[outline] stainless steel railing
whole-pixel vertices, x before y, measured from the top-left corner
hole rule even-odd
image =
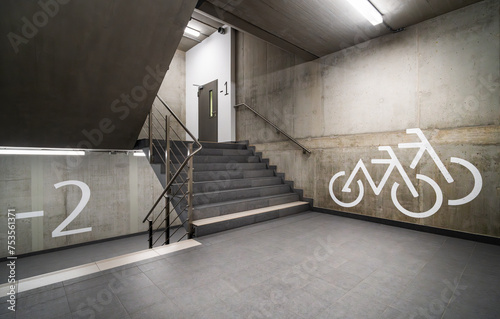
[[[162,98],[157,96],[163,107],[158,107],[154,102],[149,115],[147,132],[149,139],[149,162],[163,165],[165,169],[165,188],[145,217],[142,223],[149,222],[148,235],[149,248],[153,248],[164,236],[163,244],[169,244],[171,239],[180,229],[184,229],[185,233],[178,241],[186,238],[192,238],[193,207],[192,203],[193,189],[193,156],[201,150],[202,146]],[[171,231],[176,222],[181,224],[172,234]],[[186,133],[194,142],[186,142]],[[175,173],[170,172],[172,167],[176,169]]]
[[[276,129],[278,133],[282,134],[286,137],[292,142],[299,146],[303,151],[304,154],[311,154],[311,151],[304,146],[294,138],[292,137],[260,113],[253,108],[249,106],[245,103],[242,103],[234,106],[236,108],[240,106],[244,106],[262,119],[270,125],[275,129]]]

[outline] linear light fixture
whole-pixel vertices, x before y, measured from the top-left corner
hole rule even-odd
[[[144,157],[147,155],[142,151],[138,151],[140,152],[135,152],[134,151],[133,156],[138,157]]]
[[[66,150],[54,150],[32,149],[0,149],[0,155],[38,155],[61,156],[83,156],[85,155],[85,151]]]
[[[356,9],[374,26],[379,24],[383,22],[383,18],[382,16],[377,9],[373,6],[371,2],[367,0],[346,0]]]
[[[200,35],[200,32],[196,30],[189,27],[186,27],[184,33],[185,33],[192,36],[197,37],[201,36]]]

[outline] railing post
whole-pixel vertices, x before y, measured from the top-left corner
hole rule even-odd
[[[153,223],[152,219],[150,219],[148,220],[149,228],[149,249],[152,249],[153,247]]]
[[[192,156],[189,160],[188,165],[188,195],[187,199],[188,211],[188,239],[191,239],[193,236],[193,225],[192,227],[193,219],[193,207],[192,203],[193,191],[193,158]],[[190,143],[188,147],[188,156],[190,156],[193,152],[193,143]]]
[[[148,118],[148,132],[149,138],[149,159],[150,163],[153,163],[153,127],[152,129],[153,123],[153,118],[152,120],[153,114],[153,107],[152,105]]]
[[[167,186],[170,181],[171,176],[170,175],[170,122],[170,117],[168,114],[165,118],[165,138],[166,142],[165,155],[165,180]],[[166,193],[165,204],[165,223],[166,227],[165,234],[165,244],[169,245],[170,241],[170,202],[171,186]]]

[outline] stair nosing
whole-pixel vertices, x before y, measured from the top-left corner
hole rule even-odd
[[[281,194],[266,196],[260,196],[242,199],[218,202],[195,206],[192,208],[195,210],[199,209],[203,209],[211,207],[213,207],[230,204],[232,203],[239,202],[237,203],[261,199],[268,199],[282,197],[290,195],[297,195],[299,194],[292,192],[288,192],[290,193],[285,193]]]
[[[235,188],[224,190],[209,192],[197,193],[193,193],[193,196],[198,196],[214,194],[219,193],[228,193],[234,191],[247,190],[251,189],[268,188],[278,187],[287,186],[289,187],[289,185],[285,184],[277,184],[275,185],[258,186],[254,186],[239,188]]]
[[[282,209],[294,207],[309,204],[308,202],[300,201],[296,201],[290,203],[282,204],[256,209],[235,213],[229,214],[213,217],[206,218],[193,221],[193,225],[198,227],[226,221],[233,220],[244,217],[262,214]]]
[[[222,172],[232,172],[232,170],[227,171],[229,170],[212,171],[206,170],[208,171],[196,171],[196,169],[195,168],[193,172],[194,174],[198,173],[215,172],[213,173]],[[269,170],[274,171],[266,167],[266,169],[257,169],[243,170],[241,170],[246,172],[259,171]],[[237,171],[239,170],[235,170],[233,171]]]
[[[197,184],[218,183],[223,183],[231,181],[240,180],[260,180],[265,179],[263,180],[272,179],[281,179],[280,177],[276,176],[266,176],[262,177],[258,177],[244,178],[228,180],[224,180],[204,181],[193,181],[193,185]],[[184,183],[173,183],[172,186],[176,186],[181,185]],[[265,185],[268,186],[273,186],[273,185]],[[274,186],[279,185],[279,184],[274,185]],[[239,188],[242,189],[246,189],[244,188]]]

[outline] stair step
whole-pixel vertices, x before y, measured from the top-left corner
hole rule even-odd
[[[222,171],[251,170],[267,169],[267,163],[197,163],[194,168],[195,172],[208,171]],[[171,171],[174,172],[179,168],[181,164],[171,164]]]
[[[298,194],[294,193],[287,193],[285,194],[273,195],[230,201],[219,203],[214,203],[196,206],[193,207],[193,220],[197,220],[207,218],[225,215],[260,208],[293,202],[299,200]]]
[[[309,210],[309,203],[305,202],[298,201],[294,202],[261,208],[220,216],[196,220],[193,223],[195,233],[195,237],[199,237],[219,232],[260,222],[278,218],[302,212]]]
[[[196,208],[196,206],[214,203],[224,203],[230,201],[266,196],[276,195],[290,193],[291,191],[290,186],[286,184],[279,184],[281,185],[276,185],[255,187],[239,189],[219,190],[212,188],[210,192],[198,193],[193,193],[193,204]]]
[[[266,177],[262,178],[258,178],[238,179],[217,181],[203,182],[195,182],[193,185],[193,189],[194,193],[204,193],[211,192],[217,190],[219,191],[235,189],[241,189],[253,187],[269,186],[274,185],[278,185],[282,184],[282,179],[279,177]],[[172,185],[174,192],[178,190],[181,184]],[[187,190],[187,186],[184,184],[183,189]]]
[[[204,155],[202,156],[194,156],[193,160],[195,164],[196,163],[253,163],[259,163],[261,159],[257,156],[244,156],[240,155],[222,156],[208,156]],[[176,158],[172,156],[171,159],[174,164],[179,164],[175,161],[183,162],[184,158]]]
[[[271,177],[275,176],[273,170],[269,169],[262,169],[258,170],[245,170],[223,171],[203,171],[199,172],[195,171],[193,173],[193,177],[194,182],[220,181],[224,180],[243,179],[250,178],[267,177]],[[186,178],[186,173],[182,173],[183,178]]]
[[[247,149],[247,144],[241,143],[226,143],[206,142],[201,142],[203,148],[212,149]]]
[[[245,156],[252,156],[254,155],[252,151],[253,150],[243,149],[225,149],[207,148],[203,148],[194,156],[240,156],[238,155]],[[187,152],[174,147],[170,149],[177,155],[181,155],[186,156]]]

